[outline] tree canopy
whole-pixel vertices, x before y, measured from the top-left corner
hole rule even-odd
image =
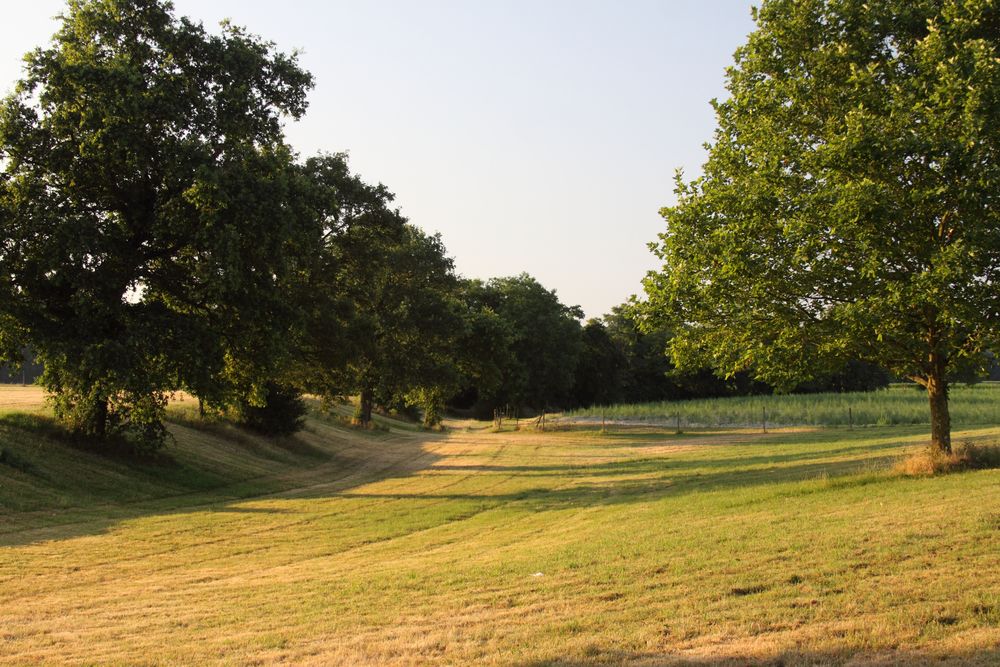
[[[727,73],[729,98],[714,103],[719,123],[702,176],[688,183],[678,174],[676,205],[662,210],[667,226],[654,250],[664,267],[645,278],[649,314],[675,328],[670,350],[677,362],[688,367],[708,364],[726,374],[749,370],[765,381],[787,387],[851,358],[875,362],[926,387],[930,401],[933,444],[950,450],[947,384],[959,373],[985,366],[985,352],[996,349],[1000,320],[1000,215],[996,203],[1000,174],[1000,9],[980,0],[765,0],[755,14],[757,27]]]
[[[462,324],[457,278],[440,236],[430,236],[408,222],[392,204],[394,196],[383,184],[371,186],[349,170],[345,154],[332,154],[309,159],[302,167],[310,186],[304,205],[321,224],[321,242],[309,273],[307,294],[303,301],[306,324],[292,375],[301,386],[330,400],[355,395],[359,396],[358,422],[369,424],[375,404],[385,407],[421,403],[429,426],[439,420],[444,395],[458,384],[458,367],[453,348]]]
[[[173,16],[171,4],[158,0],[71,0],[51,45],[27,54],[25,76],[0,106],[0,291],[0,340],[8,354],[16,342],[28,342],[45,363],[44,384],[55,394],[57,413],[88,434],[103,437],[114,431],[134,431],[152,442],[162,438],[160,419],[166,391],[184,387],[219,397],[230,384],[253,384],[244,369],[270,366],[265,356],[282,345],[274,323],[285,315],[280,287],[296,273],[295,238],[306,243],[314,232],[291,204],[296,191],[293,157],[282,136],[282,118],[302,116],[312,80],[292,55],[278,53],[271,44],[228,24],[217,36],[186,19]]]
[[[529,406],[538,409],[571,404],[574,381],[581,345],[580,337],[582,312],[579,307],[563,305],[553,290],[547,289],[528,274],[485,281],[470,281],[466,288],[466,297],[475,309],[496,313],[506,332],[504,362],[500,370],[499,383],[483,397],[496,405]]]

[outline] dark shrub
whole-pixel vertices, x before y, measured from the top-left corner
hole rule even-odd
[[[251,405],[247,401],[238,408],[238,420],[248,428],[267,435],[289,435],[300,430],[303,426],[307,408],[300,392],[292,387],[269,381],[266,388],[267,394],[264,406]]]

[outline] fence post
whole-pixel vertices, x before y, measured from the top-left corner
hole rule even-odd
[[[766,406],[762,406],[762,427],[763,433],[767,433],[766,416]]]
[[[682,433],[681,428],[681,424],[679,411],[675,413],[676,421],[676,428],[675,433],[676,435],[680,435]]]
[[[853,416],[852,409],[849,405],[849,429],[853,431]]]

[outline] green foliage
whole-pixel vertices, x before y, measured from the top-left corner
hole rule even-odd
[[[852,392],[871,391],[887,388],[892,379],[889,373],[878,365],[855,360],[848,360],[841,368],[810,382],[800,384],[795,389],[795,393],[824,392]],[[970,378],[963,381],[970,382],[974,379]]]
[[[574,378],[573,399],[577,405],[588,406],[596,404],[604,405],[622,400],[623,396],[622,386],[627,359],[624,353],[610,336],[607,328],[601,320],[591,319],[584,326],[581,333],[581,350]]]
[[[245,399],[239,403],[237,410],[238,421],[255,431],[268,435],[290,435],[300,430],[304,424],[308,410],[300,392],[293,387],[269,381],[265,387],[266,394],[258,406]]]
[[[109,391],[100,383],[81,387],[47,382],[49,378],[43,375],[43,380],[52,393],[51,402],[55,416],[76,435],[84,438],[103,441],[111,437],[123,438],[135,451],[142,453],[154,450],[165,441],[167,433],[162,421],[167,400],[163,393],[137,393],[125,391]]]
[[[714,103],[719,124],[702,177],[688,184],[677,177],[678,204],[662,210],[668,226],[653,249],[665,265],[645,280],[650,313],[676,330],[670,349],[675,363],[688,368],[711,366],[729,375],[746,370],[783,389],[831,370],[848,357],[874,362],[924,385],[932,398],[932,439],[943,448],[948,448],[947,380],[968,369],[983,370],[986,351],[996,347],[1000,307],[995,274],[1000,262],[1000,221],[993,201],[1000,177],[1000,10],[978,0],[945,0],[941,2],[790,0],[767,0],[755,14],[758,26],[728,71],[728,99]]]
[[[408,398],[412,403],[421,407],[423,411],[422,426],[428,429],[440,428],[443,422],[446,397],[445,391],[440,387],[432,388],[421,388],[411,393]]]
[[[721,378],[708,367],[683,369],[676,368],[668,351],[673,335],[672,330],[656,319],[651,318],[632,302],[612,308],[612,313],[606,316],[608,334],[625,358],[620,394],[623,402],[627,403],[769,393],[772,388],[761,382],[756,382],[745,372],[737,373],[728,378]]]
[[[604,319],[608,333],[625,358],[625,368],[621,392],[623,402],[632,403],[677,397],[673,391],[673,383],[667,376],[674,368],[666,352],[670,334],[666,327],[640,327],[640,314],[630,303],[613,307]]]
[[[173,17],[171,4],[160,0],[71,0],[51,46],[27,54],[25,76],[0,107],[0,232],[5,240],[0,252],[0,348],[8,360],[18,344],[29,344],[46,363],[45,386],[54,393],[57,413],[81,432],[101,439],[121,430],[153,447],[162,440],[162,395],[182,386],[217,403],[246,390],[285,348],[278,323],[290,314],[283,288],[297,273],[296,254],[310,237],[310,219],[299,215],[294,203],[298,183],[289,149],[283,144],[281,118],[302,116],[311,76],[299,68],[295,57],[276,52],[272,45],[227,24],[218,36],[187,20]]]
[[[324,155],[305,164],[312,187],[308,203],[323,222],[323,244],[310,281],[312,304],[296,373],[302,385],[328,398],[360,394],[357,420],[368,425],[375,403],[386,406],[438,395],[457,388],[459,374],[452,347],[462,330],[461,307],[456,297],[458,281],[439,235],[430,236],[413,226],[391,206],[393,196],[384,185],[370,186],[349,172],[344,155]],[[432,418],[435,407],[428,405]]]
[[[458,296],[462,309],[462,328],[455,342],[455,355],[465,387],[473,386],[478,393],[487,396],[497,393],[503,383],[504,371],[513,361],[511,346],[512,331],[509,323],[482,298],[483,283],[477,280],[462,280],[459,285]]]
[[[383,247],[399,236],[406,221],[390,207],[394,196],[383,185],[371,186],[350,173],[345,154],[327,154],[308,159],[302,169],[303,179],[308,185],[298,203],[320,222],[320,243],[313,257],[307,280],[307,298],[302,300],[305,324],[297,357],[292,363],[292,374],[297,383],[327,399],[343,398],[355,390],[346,368],[348,361],[359,353],[355,349],[358,338],[349,334],[363,306],[350,290],[360,291],[354,284],[363,279],[356,270],[380,261]]]
[[[349,293],[358,305],[356,317],[350,324],[353,355],[346,368],[348,381],[363,397],[361,420],[368,423],[372,401],[387,406],[416,389],[424,389],[424,395],[432,395],[436,388],[454,386],[458,380],[451,349],[454,336],[460,325],[459,316],[452,297],[456,283],[451,259],[447,257],[439,236],[428,236],[415,227],[404,224],[398,239],[381,247],[381,256],[377,259],[366,259],[361,265],[342,255],[342,263],[353,272],[345,275]]]
[[[580,339],[582,313],[579,308],[562,305],[554,291],[548,290],[526,273],[514,277],[496,278],[486,282],[472,280],[466,286],[466,299],[473,313],[495,313],[499,320],[494,329],[493,345],[502,363],[499,367],[499,381],[492,391],[482,389],[479,397],[495,405],[524,405],[539,409],[572,403],[572,393],[581,344]]]

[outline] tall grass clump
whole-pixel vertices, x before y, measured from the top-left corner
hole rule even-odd
[[[904,475],[915,476],[928,476],[966,470],[989,469],[1000,468],[1000,446],[976,444],[968,441],[955,445],[951,453],[945,453],[935,447],[927,447],[916,453],[901,460],[896,466],[896,470]]]

